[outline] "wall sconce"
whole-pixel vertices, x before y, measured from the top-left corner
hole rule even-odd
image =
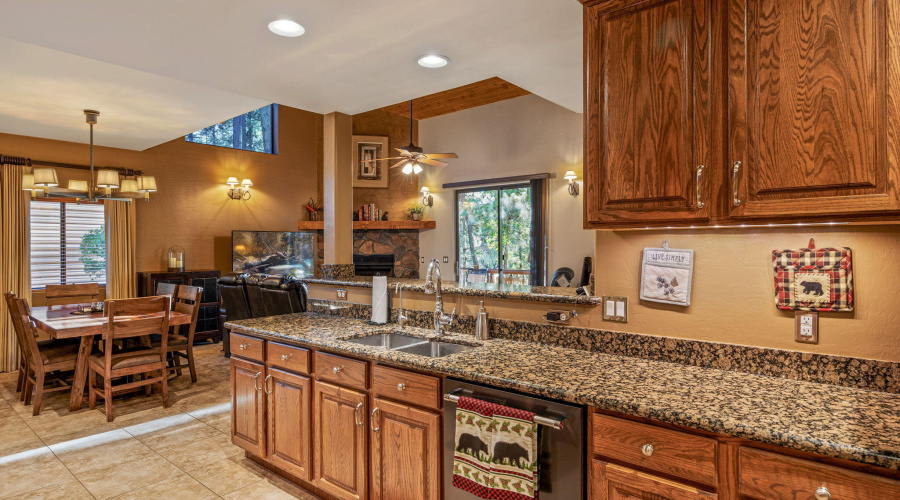
[[[433,206],[433,198],[431,194],[430,195],[430,190],[427,186],[423,186],[420,191],[422,194],[422,205],[429,207]]]
[[[230,188],[227,195],[233,200],[249,200],[251,196],[250,192],[250,188],[253,185],[250,179],[243,179],[240,183],[240,187],[234,187],[239,184],[236,177],[229,177],[226,183]]]
[[[579,186],[576,181],[577,175],[573,170],[569,170],[565,172],[564,177],[569,182],[568,189],[569,194],[576,197],[579,193]]]

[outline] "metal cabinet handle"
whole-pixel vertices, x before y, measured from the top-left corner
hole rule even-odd
[[[379,410],[378,406],[372,410],[371,415],[371,420],[370,424],[372,429],[376,433],[380,431],[380,427],[376,425],[377,418],[376,415]]]
[[[358,427],[362,427],[363,423],[360,418],[359,416],[359,412],[363,405],[361,401],[356,407],[354,411],[354,418],[355,422]]]
[[[644,455],[648,457],[652,455],[654,451],[654,447],[650,444],[649,443],[642,446],[641,450],[643,454]]]
[[[397,389],[400,391],[402,391],[406,389],[406,384],[404,383],[398,383],[397,385]]]
[[[271,395],[273,393],[272,392],[269,388],[269,382],[272,378],[272,375],[267,375],[265,379],[264,378],[263,386],[267,395]]]
[[[242,350],[246,350],[248,347],[248,345],[246,344],[239,344],[239,349]]]
[[[254,377],[254,385],[256,390],[258,391],[262,391],[263,389],[259,384],[259,376],[263,373],[261,372],[257,372]]]
[[[281,357],[282,361],[287,361],[291,356],[291,354],[283,354]]]
[[[704,165],[698,165],[696,168],[696,202],[697,208],[701,209],[704,208],[705,204],[702,199],[702,174],[705,167]]]
[[[822,486],[817,488],[815,492],[815,496],[816,500],[829,500],[832,498],[829,491],[826,487]]]
[[[742,161],[735,161],[733,165],[733,206],[737,207],[741,205],[741,200],[740,200],[738,191],[739,189],[739,173],[742,165]]]
[[[337,374],[341,371],[341,367],[335,366],[334,366],[332,370],[333,374]]]

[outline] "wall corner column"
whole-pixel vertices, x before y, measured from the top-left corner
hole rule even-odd
[[[335,112],[324,115],[323,154],[323,198],[325,252],[321,275],[326,279],[339,279],[353,276],[352,248],[353,242],[352,211],[353,197],[351,149],[352,145],[352,116]]]

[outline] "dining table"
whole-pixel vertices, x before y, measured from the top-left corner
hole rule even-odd
[[[83,406],[84,389],[88,374],[88,364],[93,345],[94,335],[102,335],[107,323],[107,318],[103,312],[98,312],[86,314],[81,313],[82,309],[90,306],[90,304],[70,304],[62,305],[31,307],[31,318],[38,329],[46,333],[53,339],[67,339],[80,338],[80,346],[78,352],[69,403],[69,411],[77,411]],[[175,326],[191,323],[191,315],[174,311],[170,311],[169,326]],[[137,319],[148,318],[161,313],[136,316],[132,318]],[[117,316],[117,320],[127,321],[128,317]]]

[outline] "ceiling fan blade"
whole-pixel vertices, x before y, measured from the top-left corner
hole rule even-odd
[[[409,151],[405,149],[398,148],[394,148],[398,151],[403,155],[408,155],[409,153]]]
[[[360,163],[364,163],[378,161],[388,160],[404,158],[405,157],[391,157],[389,158],[380,158],[360,161]]]
[[[417,162],[429,165],[441,167],[446,166],[449,164],[446,162],[424,158],[419,158]]]
[[[453,159],[458,158],[458,155],[455,153],[426,153],[426,156],[431,159]]]
[[[389,168],[391,169],[396,168],[401,166],[406,163],[408,162],[406,161],[408,160],[404,159],[399,162],[396,163]]]

